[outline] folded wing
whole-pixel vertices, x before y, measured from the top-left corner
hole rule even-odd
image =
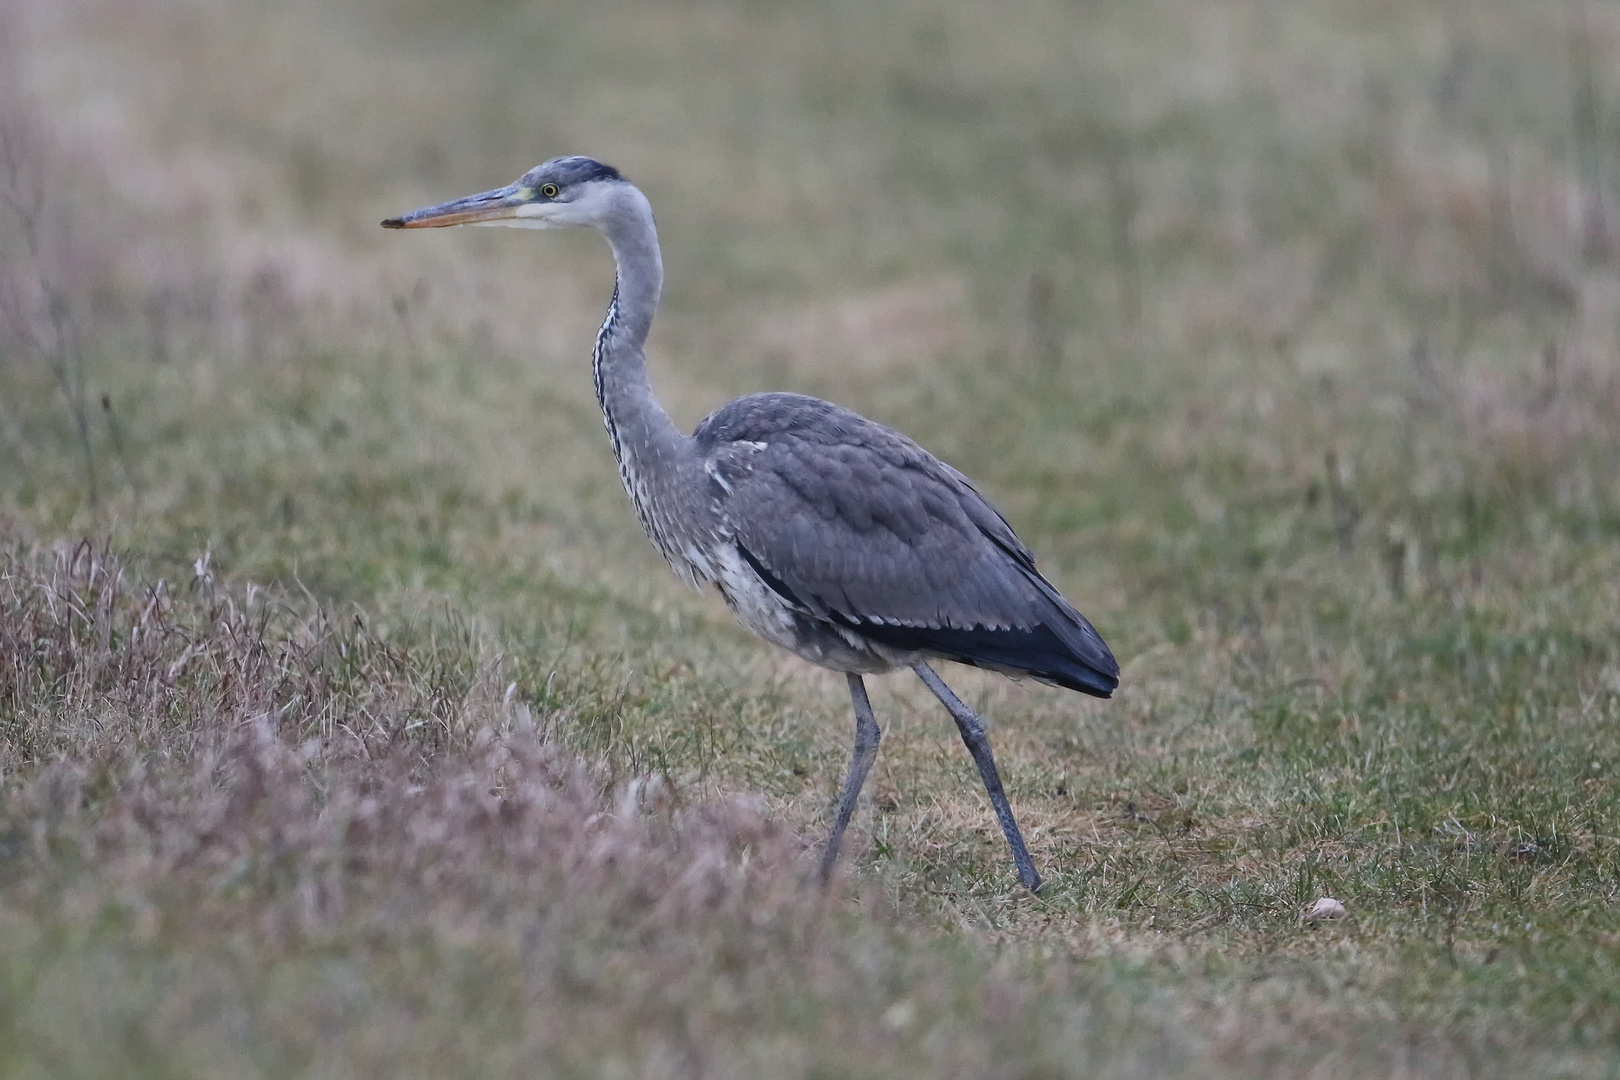
[[[801,611],[890,647],[1031,676],[1095,696],[1108,697],[1118,683],[1118,665],[1095,629],[1040,575],[1030,554],[1001,516],[963,477],[899,433],[825,402],[796,395],[768,394],[739,399],[710,417],[695,433],[721,506],[723,520],[744,559],[781,596]]]

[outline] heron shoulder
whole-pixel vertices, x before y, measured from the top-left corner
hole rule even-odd
[[[750,494],[736,510],[759,518],[813,510],[824,518],[838,517],[861,533],[878,523],[905,538],[942,526],[967,534],[978,533],[1026,562],[1030,557],[1007,523],[963,474],[935,457],[904,434],[823,399],[792,393],[761,393],[734,399],[710,415],[694,431],[694,444],[719,495]]]
[[[902,433],[870,420],[849,409],[812,396],[785,392],[751,394],[728,402],[704,419],[693,432],[699,451],[708,452],[730,442],[774,442],[788,438],[807,445],[864,447],[900,462],[933,457]]]

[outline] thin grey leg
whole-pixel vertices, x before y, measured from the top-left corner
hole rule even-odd
[[[926,662],[919,661],[913,665],[913,670],[950,712],[977,767],[994,808],[1023,884],[1032,892],[1037,891],[1041,882],[1020,833],[1004,791],[987,736],[980,718],[955,695]]]
[[[837,858],[843,836],[856,806],[861,789],[876,757],[882,732],[874,717],[861,676],[853,673],[846,673],[856,716],[856,737],[849,771],[840,798],[836,818],[827,842],[821,866],[821,876],[824,883],[829,879]]]

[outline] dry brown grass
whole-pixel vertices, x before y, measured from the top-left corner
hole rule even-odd
[[[818,891],[804,888],[797,840],[744,799],[686,805],[663,777],[615,779],[547,739],[547,719],[483,691],[481,673],[444,670],[423,646],[393,646],[270,589],[231,595],[204,574],[174,593],[160,581],[137,584],[117,561],[86,547],[11,556],[0,575],[6,774],[23,778],[7,790],[5,900],[12,931],[30,937],[48,910],[57,933],[91,936],[66,958],[24,949],[10,953],[9,976],[21,978],[31,956],[45,985],[11,1017],[11,1066],[74,1069],[104,1053],[166,1046],[171,1069],[222,1072],[253,1049],[219,1026],[234,1010],[285,1056],[431,1076],[478,1058],[505,1074],[540,1052],[562,1072],[605,1055],[666,1064],[679,1075],[743,1074],[752,1008],[777,1004],[786,978],[812,992],[829,910]],[[85,1054],[53,1012],[49,984],[69,964],[108,965],[115,984],[128,957],[156,954],[185,965],[185,975],[143,1005],[136,1029],[99,1032],[114,1043]],[[338,973],[286,1001],[257,979],[299,972],[325,955],[360,979],[385,975],[375,1001],[350,997]],[[412,1013],[450,1003],[473,1027],[414,1026]],[[112,1023],[138,985],[117,986],[88,1021]],[[713,1031],[689,1031],[687,1010],[701,999]],[[357,1039],[345,1016],[374,1034]]]

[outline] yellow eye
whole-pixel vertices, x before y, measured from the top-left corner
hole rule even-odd
[[[548,183],[541,186],[539,190],[541,195],[549,199],[557,197],[560,192],[558,186],[552,183]]]

